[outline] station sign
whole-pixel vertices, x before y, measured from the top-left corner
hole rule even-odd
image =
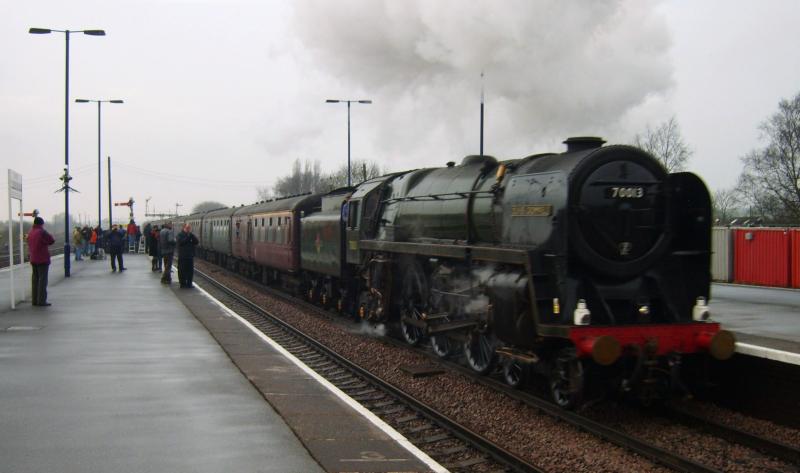
[[[10,169],[8,169],[8,182],[9,198],[13,199],[22,200],[22,175]]]

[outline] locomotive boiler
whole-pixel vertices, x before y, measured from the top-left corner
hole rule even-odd
[[[345,293],[357,295],[357,311],[362,318],[375,322],[397,322],[402,338],[414,345],[428,338],[434,352],[443,357],[462,350],[469,367],[486,374],[500,361],[509,384],[520,384],[529,368],[547,376],[554,401],[565,407],[578,403],[591,372],[602,372],[605,379],[616,379],[622,389],[646,397],[660,396],[680,385],[680,369],[683,357],[707,353],[720,360],[733,355],[734,337],[708,318],[711,202],[704,183],[692,173],[668,174],[656,160],[642,150],[628,146],[602,146],[603,140],[583,137],[566,140],[567,152],[500,162],[489,156],[468,156],[458,165],[398,173],[362,183],[342,206],[345,262],[343,272]]]

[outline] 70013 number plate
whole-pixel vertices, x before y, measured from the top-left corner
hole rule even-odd
[[[610,186],[605,188],[605,197],[612,199],[640,199],[646,197],[646,192],[644,186]]]

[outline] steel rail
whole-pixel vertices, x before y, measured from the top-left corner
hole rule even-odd
[[[765,454],[796,465],[800,463],[800,449],[795,447],[748,432],[693,413],[674,405],[668,405],[664,407],[664,416],[690,427],[705,431],[716,436],[761,452]]]
[[[557,406],[530,393],[511,388],[504,383],[490,377],[478,375],[470,369],[456,362],[437,357],[423,348],[416,348],[388,337],[386,339],[397,346],[416,351],[468,377],[472,380],[494,389],[547,415],[562,421],[572,426],[673,470],[688,473],[720,473],[720,471],[625,433],[606,426],[573,412],[562,409]],[[259,289],[263,289],[271,295],[330,318],[330,313],[319,307],[310,303],[269,287],[259,285]],[[258,283],[226,270],[229,275],[251,284]],[[257,307],[252,302],[247,301],[247,305]],[[373,374],[368,374],[369,378],[375,378]],[[348,366],[353,364],[347,361]],[[237,299],[242,297],[237,295]]]
[[[496,461],[511,468],[515,471],[524,472],[545,473],[546,471],[530,463],[516,455],[500,447],[488,439],[453,420],[437,410],[423,403],[399,388],[383,380],[333,351],[317,340],[292,326],[286,322],[215,279],[201,270],[195,269],[197,273],[215,287],[244,306],[302,340],[332,359],[337,363],[404,402],[425,417],[442,426],[455,437],[473,446],[478,450],[490,456]]]

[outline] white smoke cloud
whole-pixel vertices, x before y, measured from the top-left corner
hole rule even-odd
[[[364,321],[363,320],[360,324],[352,329],[352,332],[356,334],[363,335],[380,338],[386,336],[387,332],[388,332],[387,327],[383,324],[374,324]]]
[[[484,70],[487,103],[486,152],[504,158],[541,151],[542,144],[552,144],[571,135],[613,133],[626,113],[669,90],[673,81],[669,56],[670,38],[665,21],[658,15],[654,2],[630,0],[606,1],[511,0],[507,1],[418,0],[414,1],[343,0],[330,2],[298,1],[294,17],[298,40],[311,51],[315,64],[328,74],[337,85],[373,99],[380,110],[373,134],[373,147],[382,146],[424,160],[424,150],[437,156],[435,165],[443,164],[445,154],[477,152],[480,75]]]

